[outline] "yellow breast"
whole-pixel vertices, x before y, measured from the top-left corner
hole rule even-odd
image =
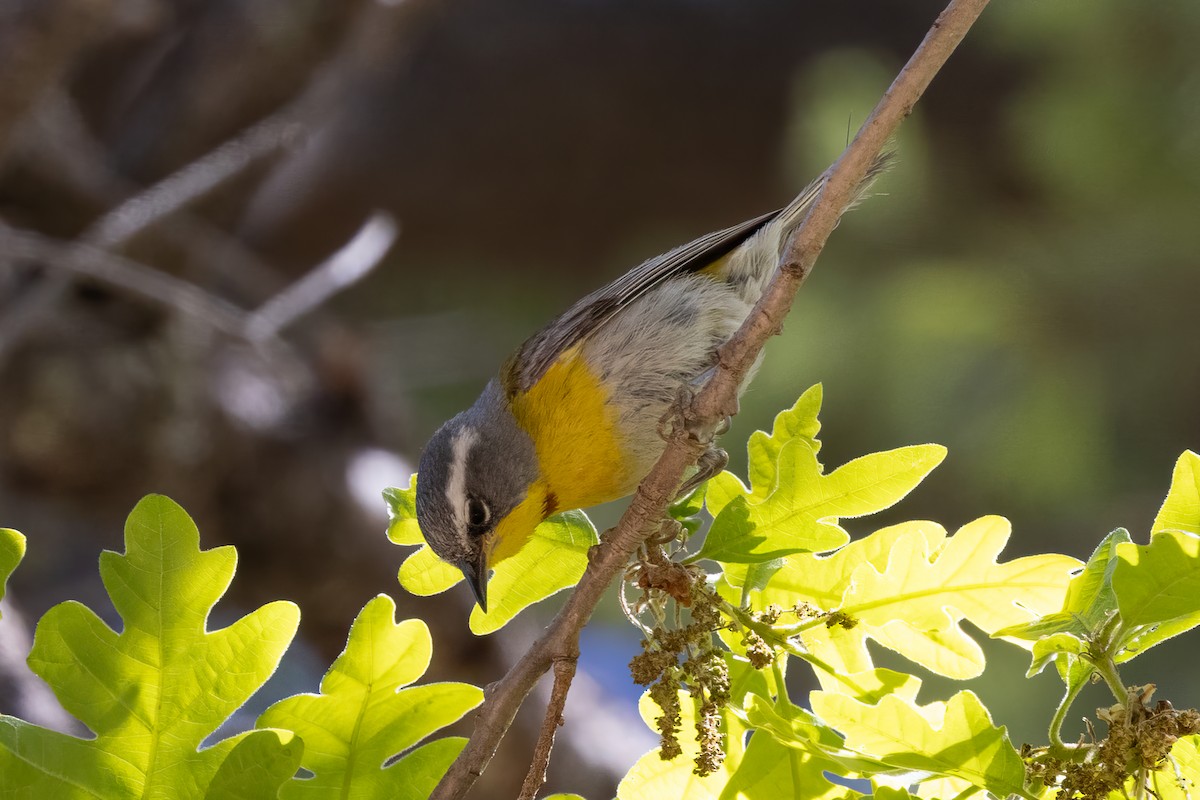
[[[565,351],[530,390],[513,398],[512,409],[517,422],[533,439],[546,492],[546,505],[552,510],[581,508],[616,499],[629,481],[629,469],[615,413],[608,403],[608,393],[580,354],[580,345]]]

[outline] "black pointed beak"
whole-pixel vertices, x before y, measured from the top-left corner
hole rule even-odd
[[[479,559],[475,562],[469,561],[460,562],[459,566],[463,573],[482,611],[487,612],[487,570],[486,558],[481,554]]]

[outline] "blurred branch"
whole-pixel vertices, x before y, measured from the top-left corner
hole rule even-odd
[[[81,238],[89,244],[108,249],[117,248],[151,225],[191,204],[244,170],[257,161],[274,153],[300,135],[300,125],[288,115],[276,115],[261,121],[237,137],[222,144],[217,149],[190,163],[107,213],[87,229]]]
[[[194,285],[124,257],[83,242],[73,243],[62,242],[32,231],[24,230],[0,222],[0,263],[25,260],[34,261],[64,270],[73,275],[86,276],[131,294],[199,318],[212,327],[234,336],[242,335],[247,317],[246,312],[230,303],[205,291]]]
[[[986,6],[988,0],[952,0],[841,156],[827,172],[818,197],[781,256],[780,266],[766,291],[734,336],[718,350],[718,363],[713,375],[682,412],[659,461],[643,481],[617,526],[591,551],[587,569],[573,593],[546,631],[498,683],[491,686],[478,713],[470,740],[432,794],[431,800],[461,798],[485,769],[516,713],[538,680],[556,661],[577,659],[579,634],[609,585],[624,569],[630,557],[661,517],[680,486],[685,470],[695,463],[720,419],[737,411],[737,390],[768,338],[778,332],[796,293],[874,160]]]
[[[366,221],[353,238],[316,268],[262,305],[247,322],[245,334],[249,340],[258,342],[273,336],[296,319],[322,304],[335,294],[362,279],[377,266],[396,240],[400,229],[390,215],[377,211]]]
[[[285,114],[268,118],[148,188],[125,199],[89,226],[78,239],[87,248],[115,250],[127,243],[131,238],[189,206],[261,159],[273,154],[297,137],[298,124]],[[45,98],[37,118],[40,128],[51,127],[45,140],[55,143],[58,154],[71,153],[65,161],[55,160],[80,182],[86,181],[92,190],[105,195],[121,192],[123,181],[106,171],[102,154],[79,120],[68,97],[58,91]],[[29,292],[20,305],[0,321],[0,358],[10,351],[34,322],[59,304],[78,273],[105,280],[100,274],[70,269],[49,274],[45,281]],[[190,289],[186,292],[169,292],[174,298],[203,291],[135,262],[123,259],[105,262],[108,282],[128,288],[116,275],[160,276]],[[151,293],[162,289],[166,282],[151,280]],[[156,297],[161,301],[167,296],[161,292]],[[204,234],[193,231],[192,239]]]

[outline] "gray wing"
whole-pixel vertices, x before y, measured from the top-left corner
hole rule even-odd
[[[687,244],[644,262],[608,285],[586,296],[524,343],[505,369],[504,382],[514,389],[527,390],[540,379],[561,354],[593,332],[620,310],[655,287],[677,275],[700,271],[733,250],[781,212],[774,211],[723,230],[707,234]]]

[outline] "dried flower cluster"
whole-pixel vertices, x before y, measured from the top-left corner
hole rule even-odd
[[[661,736],[660,756],[666,761],[682,753],[678,738],[681,721],[680,691],[686,689],[696,706],[696,739],[699,749],[696,759],[696,775],[709,775],[720,767],[725,757],[721,729],[721,712],[729,698],[728,666],[714,635],[726,625],[719,611],[718,599],[704,585],[703,579],[677,564],[674,570],[665,565],[644,565],[644,569],[639,570],[638,583],[644,592],[656,591],[665,593],[690,610],[691,621],[683,627],[673,628],[661,623],[652,629],[648,638],[642,641],[643,652],[633,658],[629,666],[635,683],[650,686],[649,694],[663,712],[655,721]],[[685,575],[688,589],[685,597],[682,591]]]
[[[1026,751],[1028,777],[1059,788],[1058,796],[1064,800],[1100,800],[1113,792],[1121,792],[1130,776],[1146,782],[1151,771],[1164,768],[1172,747],[1180,737],[1200,733],[1200,713],[1193,709],[1175,710],[1168,701],[1161,700],[1152,707],[1147,705],[1154,691],[1154,685],[1129,688],[1130,702],[1097,710],[1097,717],[1109,725],[1108,736],[1093,746],[1082,760],[1064,760],[1045,754],[1032,755]]]

